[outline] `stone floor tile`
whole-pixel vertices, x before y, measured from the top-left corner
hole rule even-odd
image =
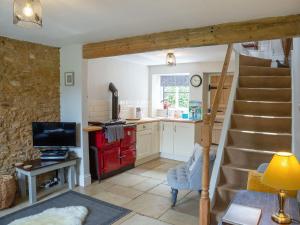
[[[179,212],[193,216],[198,217],[199,217],[199,202],[198,200],[188,199],[183,199],[179,201],[173,209],[178,212]]]
[[[169,225],[168,223],[161,221],[148,217],[137,214],[127,220],[124,222],[120,224],[122,225]]]
[[[119,195],[106,191],[102,192],[101,192],[95,195],[92,195],[92,197],[96,198],[103,201],[110,203],[115,205],[122,206],[127,203],[131,201],[133,199]]]
[[[194,216],[189,215],[184,213],[178,212],[172,209],[169,210],[159,218],[159,220],[175,225],[198,225],[199,223],[198,218]]]
[[[141,174],[143,176],[152,178],[159,179],[163,181],[167,180],[166,179],[166,172],[163,170],[159,170],[153,169]]]
[[[135,185],[134,187],[133,185],[133,188],[144,192],[149,190],[162,183],[162,180],[150,178],[147,178],[146,180],[140,183]]]
[[[170,208],[171,205],[169,199],[157,195],[149,194],[145,193],[137,198],[125,204],[124,207],[128,208],[136,212],[156,219],[160,217],[166,210]]]
[[[171,189],[168,185],[162,184],[161,184],[148,191],[148,193],[159,195],[170,199],[171,199]],[[177,200],[179,200],[183,198],[188,194],[189,194],[190,191],[186,190],[179,190],[177,198]]]
[[[133,199],[139,196],[144,193],[144,192],[137,190],[131,187],[127,187],[116,185],[113,186],[108,189],[109,192],[126,197],[132,199]]]
[[[118,185],[129,187],[131,187],[146,180],[148,178],[141,176],[137,175],[125,172],[125,173],[120,174],[116,176],[112,177],[108,179],[107,178],[107,182],[112,183]]]

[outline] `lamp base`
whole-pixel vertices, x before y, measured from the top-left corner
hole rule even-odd
[[[291,222],[291,218],[288,214],[282,213],[277,213],[272,215],[272,220],[277,223],[280,224],[290,224]]]

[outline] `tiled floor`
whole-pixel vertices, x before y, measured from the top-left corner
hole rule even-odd
[[[133,212],[116,223],[114,225],[198,225],[198,218],[199,196],[198,192],[179,191],[177,206],[171,209],[171,198],[170,189],[166,183],[166,173],[168,169],[175,166],[180,162],[163,159],[158,159],[142,165],[116,176],[104,180],[100,183],[96,182],[85,188],[77,187],[76,191],[83,193],[107,202],[127,208],[132,210]],[[23,206],[19,206],[17,208],[24,207],[24,203]]]

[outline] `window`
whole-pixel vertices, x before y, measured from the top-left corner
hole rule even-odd
[[[187,75],[173,75],[175,76],[169,75],[171,76],[161,76],[161,86],[162,92],[161,101],[167,101],[170,105],[171,108],[180,109],[184,110],[189,108],[189,97],[190,93],[189,80],[189,76]]]

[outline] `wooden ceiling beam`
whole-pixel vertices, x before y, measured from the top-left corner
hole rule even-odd
[[[83,58],[88,59],[137,53],[167,49],[204,46],[224,44],[251,41],[266,40],[289,37],[300,36],[300,14],[293,15],[277,17],[273,17],[240,22],[225,23],[221,24],[197,28],[177,30],[131,37],[120,39],[87,44],[83,45]]]

